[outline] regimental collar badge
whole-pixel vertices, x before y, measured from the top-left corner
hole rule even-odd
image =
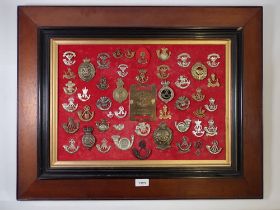
[[[114,100],[120,103],[121,103],[127,99],[128,95],[128,94],[127,90],[123,88],[124,83],[122,79],[120,78],[119,77],[116,83],[117,87],[113,92],[113,96]]]
[[[110,110],[107,114],[108,119],[109,118],[113,118],[114,116],[113,112],[111,111]]]
[[[218,134],[217,131],[217,127],[216,127],[213,119],[210,119],[208,122],[208,127],[204,127],[204,129],[206,132],[206,136],[214,136]]]
[[[109,61],[110,55],[107,53],[99,53],[97,56],[97,60],[98,68],[101,69],[108,69],[110,66],[110,59]]]
[[[220,153],[222,150],[221,146],[219,149],[218,145],[218,141],[216,140],[215,139],[212,143],[212,145],[206,145],[206,148],[210,153],[215,155]]]
[[[142,49],[138,50],[139,52],[139,56],[136,57],[138,57],[137,61],[138,63],[143,65],[148,63],[149,61],[148,56],[149,58],[149,53],[146,48],[140,48]]]
[[[195,111],[193,113],[196,117],[203,118],[205,117],[205,110],[201,107],[199,108]]]
[[[130,50],[132,49],[127,49],[125,53],[125,57],[129,59],[132,59],[135,55],[135,51]]]
[[[99,83],[98,82],[97,86],[100,90],[104,90],[108,89],[109,85],[107,82],[107,81],[106,77],[101,77]]]
[[[65,110],[69,112],[73,112],[77,109],[78,105],[79,104],[74,104],[74,98],[72,97],[71,96],[68,100],[68,105],[67,103],[63,103],[62,105]]]
[[[67,123],[63,123],[62,126],[65,131],[66,132],[70,134],[73,134],[77,132],[79,128],[79,122],[74,122],[74,119],[70,117],[69,116],[68,121]]]
[[[168,48],[163,48],[156,50],[157,55],[160,60],[165,61],[169,59],[171,54],[171,51],[168,50]]]
[[[208,79],[208,87],[219,87],[220,85],[218,78],[216,78],[216,76],[213,72]]]
[[[134,140],[134,135],[131,135],[130,139],[126,138],[122,138],[118,135],[114,135],[110,138],[112,138],[114,143],[117,147],[118,148],[121,150],[126,150],[130,149],[133,144]]]
[[[109,123],[105,120],[107,119],[101,119],[101,121],[100,122],[96,122],[96,125],[99,131],[104,132],[108,130],[109,128]]]
[[[115,125],[112,126],[116,129],[114,130],[120,131],[124,129],[124,124],[117,124]]]
[[[100,144],[96,144],[96,147],[98,151],[102,153],[106,153],[109,152],[109,151],[111,148],[112,147],[107,145],[108,142],[104,137],[101,142],[101,146]]]
[[[184,136],[182,139],[182,141],[180,144],[179,142],[176,144],[178,148],[179,152],[185,153],[189,152],[192,144],[190,143],[188,143],[188,138]]]
[[[63,78],[68,79],[74,79],[76,77],[74,73],[71,69],[72,68],[68,68],[66,73],[66,71],[64,71],[64,73]]]
[[[132,151],[134,155],[137,159],[142,160],[148,159],[151,154],[151,149],[149,149],[146,147],[146,143],[145,140],[140,140],[138,145],[139,147],[139,149],[135,148],[132,149]]]
[[[105,96],[101,96],[97,101],[96,104],[97,108],[103,111],[105,110],[109,110],[111,107],[112,103],[111,99]]]
[[[185,88],[189,87],[190,83],[191,83],[189,79],[182,75],[181,74],[175,83],[176,86],[181,89],[187,89]]]
[[[118,49],[113,53],[113,57],[114,57],[118,59],[122,57],[123,55],[123,54],[120,49]]]
[[[195,150],[196,149],[195,153],[198,157],[201,153],[202,145],[202,142],[199,140],[195,142],[194,145]]]
[[[74,60],[72,59],[76,57],[76,53],[71,51],[65,51],[63,54],[63,61],[65,65],[70,66],[74,64],[75,64],[76,60]]]
[[[81,101],[85,102],[85,101],[89,100],[91,95],[88,95],[88,90],[85,86],[82,90],[82,94],[80,93],[78,93],[78,97]]]
[[[201,122],[202,123],[200,120],[196,120],[195,123],[194,130],[192,132],[194,136],[198,137],[202,137],[203,136],[205,132],[202,128]]]
[[[123,106],[120,106],[118,109],[118,111],[114,111],[115,116],[120,119],[124,118],[124,116],[125,118],[127,114],[127,110],[126,112]]]
[[[184,121],[177,123],[177,121],[175,121],[175,126],[178,131],[182,133],[187,131],[189,129],[191,122],[191,120],[189,119],[185,119]]]
[[[177,64],[181,67],[185,68],[189,66],[190,65],[190,61],[187,61],[192,57],[187,53],[182,53],[178,55],[177,58]]]
[[[172,115],[171,114],[169,110],[168,112],[168,108],[167,105],[163,105],[162,111],[161,109],[159,112],[159,119],[171,119]]]
[[[86,122],[91,120],[94,116],[94,112],[91,112],[90,110],[90,106],[86,105],[87,106],[84,106],[83,110],[79,110],[77,113],[80,119],[80,120],[85,121],[86,121]]]
[[[172,130],[168,127],[166,123],[160,123],[159,127],[154,131],[153,136],[154,141],[156,144],[158,149],[163,150],[167,149],[169,148],[173,137]]]
[[[161,83],[163,87],[159,90],[158,95],[161,100],[165,103],[167,103],[173,99],[174,97],[174,92],[169,86],[170,82],[168,81],[162,81]]]
[[[204,100],[205,96],[205,95],[202,94],[202,89],[201,88],[197,88],[196,91],[196,93],[192,94],[192,98],[196,101],[200,102],[200,101]]]
[[[118,67],[119,70],[117,72],[119,76],[123,77],[127,76],[128,72],[125,70],[128,69],[128,65],[124,64],[120,64]]]
[[[206,103],[205,107],[208,111],[213,112],[216,110],[217,110],[217,105],[215,103],[215,99],[214,98],[210,98],[209,101],[209,105],[207,104]]]
[[[136,76],[136,80],[140,83],[143,84],[147,82],[149,77],[147,75],[146,77],[146,72],[148,72],[144,69],[140,69],[139,72],[140,73]]]
[[[144,122],[140,122],[140,124],[139,122],[137,126],[136,124],[135,132],[137,135],[142,136],[147,136],[150,132],[151,127],[148,123]]]
[[[84,134],[82,138],[82,142],[84,146],[88,149],[91,149],[94,145],[96,141],[94,136],[92,134],[93,128],[91,127],[85,127],[84,130]]]
[[[185,96],[181,96],[176,100],[175,105],[178,110],[182,110],[183,111],[188,109],[190,105],[190,100]]]
[[[64,85],[67,87],[63,87],[64,92],[68,95],[72,95],[73,94],[77,91],[77,87],[75,87],[75,83],[71,82],[73,81],[69,81]]]
[[[198,80],[202,80],[206,78],[207,74],[207,70],[206,66],[199,62],[198,62],[194,64],[192,68],[191,73],[194,78],[194,79]]]
[[[157,72],[158,70],[157,74],[158,78],[162,79],[163,80],[167,79],[169,77],[169,73],[168,72],[170,68],[168,67],[170,66],[165,65],[161,65],[157,67]]]
[[[86,58],[83,61],[82,65],[81,63],[78,69],[78,73],[81,80],[88,82],[95,76],[95,69],[92,63],[90,63],[90,59]]]
[[[208,60],[207,63],[209,66],[214,68],[218,66],[220,63],[221,62],[216,62],[219,58],[220,60],[220,55],[216,53],[211,53],[213,54],[209,54],[207,57]]]
[[[74,139],[70,139],[69,141],[69,145],[63,145],[64,150],[70,154],[73,154],[77,152],[79,148],[79,146],[75,146],[75,141]]]

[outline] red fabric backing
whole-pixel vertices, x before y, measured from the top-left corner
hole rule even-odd
[[[124,44],[122,45],[59,45],[58,52],[58,145],[58,160],[135,160],[132,150],[122,151],[115,146],[111,138],[112,135],[119,135],[122,137],[129,137],[133,134],[136,138],[132,147],[138,148],[138,142],[142,139],[146,139],[147,147],[153,150],[148,160],[209,160],[214,159],[221,160],[225,160],[225,125],[226,121],[225,116],[225,45],[148,45],[138,44],[128,45]],[[157,120],[153,122],[148,122],[151,126],[151,133],[146,137],[137,136],[134,130],[138,122],[129,120],[129,115],[122,119],[114,117],[110,119],[106,116],[108,111],[100,111],[96,106],[96,101],[102,96],[108,96],[112,101],[112,106],[109,111],[117,111],[119,106],[124,106],[125,110],[129,112],[129,96],[122,104],[114,101],[112,93],[116,86],[116,81],[119,77],[116,71],[119,64],[127,64],[129,67],[127,76],[123,78],[124,83],[124,88],[129,92],[129,88],[131,84],[138,84],[135,78],[139,69],[144,67],[136,61],[137,55],[131,59],[123,57],[119,59],[114,58],[112,54],[116,49],[120,49],[124,52],[125,49],[131,49],[135,51],[144,46],[150,54],[150,61],[145,67],[147,71],[146,76],[150,77],[146,84],[155,84],[157,91],[162,87],[160,83],[161,81],[157,76],[157,66],[164,64],[170,66],[168,81],[170,81],[170,87],[174,90],[175,96],[167,105],[169,110],[172,114],[172,120],[159,120],[159,111],[164,104],[157,96],[156,100]],[[199,119],[192,113],[197,109],[209,103],[211,97],[215,98],[218,109],[214,112],[206,111],[206,116],[201,119],[203,128],[208,125],[208,120],[213,118],[218,129],[218,135],[211,137],[205,135],[199,139],[192,134],[195,125],[194,120]],[[73,59],[77,62],[70,67],[77,77],[69,80],[74,82],[78,88],[77,92],[70,96],[64,93],[63,88],[69,79],[62,78],[65,70],[66,72],[68,67],[63,62],[63,53],[66,51],[74,51],[77,56]],[[157,149],[152,136],[154,131],[162,121],[166,122],[173,133],[173,138],[170,149],[162,150]],[[101,139],[106,138],[111,146],[111,150],[105,154],[100,153],[95,146],[90,150],[86,149],[82,144],[83,129],[86,125],[94,128],[93,134],[97,144],[101,144]],[[84,58],[89,58],[94,66],[96,71],[94,78],[89,82],[85,82],[80,79],[78,75],[78,67],[82,63]],[[191,68],[197,62],[201,62],[207,67],[208,73],[207,77],[201,81],[195,80],[191,74]],[[76,111],[81,110],[86,105],[90,105],[95,114],[94,118],[89,122],[80,121]],[[74,134],[69,134],[64,131],[62,124],[66,122],[70,116],[76,121],[80,122],[80,129]],[[97,53],[106,52],[110,55],[110,68],[103,70],[97,68]],[[176,110],[175,103],[178,97],[183,95],[188,97],[191,101],[189,109],[185,111]],[[183,68],[177,65],[177,56],[186,51],[191,57],[191,63],[188,68]],[[192,120],[191,125],[188,131],[184,133],[180,133],[174,126],[175,121],[180,122],[187,118]],[[182,136],[188,137],[188,141],[192,143],[190,152],[186,153],[179,152],[176,143],[181,142]],[[74,154],[69,154],[64,150],[63,145],[68,145],[69,138],[75,138],[76,144],[81,148]],[[220,62],[219,66],[215,68],[207,66],[207,56],[211,53],[218,53],[221,57],[218,61]],[[191,81],[191,85],[186,89],[179,89],[174,83],[180,75],[184,75]],[[213,140],[217,140],[223,149],[220,154],[214,155],[209,153],[205,146],[210,145]],[[63,103],[68,103],[68,98],[72,96],[75,99],[74,104],[78,103],[78,109],[72,113],[65,111],[62,106]],[[171,52],[171,57],[166,61],[159,60],[155,51],[166,46]],[[97,129],[95,123],[104,117],[110,124],[110,129],[103,133]],[[215,73],[220,82],[220,87],[207,87],[207,80],[211,73]],[[84,87],[88,87],[91,98],[85,102],[80,101],[77,96],[77,93],[81,93]],[[107,78],[109,85],[108,90],[100,90],[95,86],[103,75]],[[199,86],[206,98],[201,102],[198,102],[192,99],[192,95]],[[200,156],[195,154],[194,142],[201,139],[202,145]],[[125,123],[125,129],[121,131],[117,131],[113,128],[113,124]]]

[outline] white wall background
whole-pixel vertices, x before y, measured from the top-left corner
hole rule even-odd
[[[280,131],[280,53],[280,1],[274,0],[233,0],[229,1],[217,0],[135,0],[122,0],[114,2],[114,0],[81,0],[79,1],[71,0],[0,0],[0,210],[12,209],[37,210],[43,210],[48,209],[57,210],[65,209],[69,210],[86,209],[100,209],[107,210],[111,209],[122,210],[158,209],[162,210],[173,209],[179,210],[184,209],[199,210],[204,209],[225,210],[249,210],[253,209],[262,210],[272,210],[280,209],[280,141],[279,137]],[[264,6],[264,88],[263,92],[264,96],[264,200],[190,200],[148,201],[24,201],[16,201],[16,111],[17,89],[17,5],[136,5],[162,5],[166,6],[189,5],[200,5],[213,6],[217,5],[234,6],[256,6]]]

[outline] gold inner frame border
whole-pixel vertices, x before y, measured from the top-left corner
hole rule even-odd
[[[231,135],[231,63],[231,40],[227,39],[151,39],[84,39],[54,38],[50,40],[50,168],[86,168],[119,167],[194,167],[231,167],[231,146],[232,142]],[[225,119],[226,137],[225,144],[226,156],[225,160],[143,160],[106,160],[98,161],[92,160],[62,161],[58,161],[57,156],[57,147],[58,139],[57,132],[58,100],[57,96],[58,90],[58,45],[92,45],[94,44],[106,44],[110,45],[119,44],[162,44],[166,45],[171,44],[176,44],[215,45],[220,44],[225,45],[226,51],[225,59],[226,67],[226,89],[225,87],[226,95],[226,114]]]

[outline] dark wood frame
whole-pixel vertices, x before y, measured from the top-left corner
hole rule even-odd
[[[17,198],[22,200],[33,199],[167,199],[190,198],[262,198],[263,191],[262,134],[262,7],[256,7],[19,7],[18,12],[18,151],[18,173]],[[242,170],[238,171],[238,176],[233,175],[220,177],[211,177],[200,179],[196,176],[178,179],[178,177],[150,179],[150,187],[135,188],[133,176],[124,179],[116,178],[97,179],[97,177],[84,176],[85,179],[76,179],[75,175],[69,177],[53,176],[49,174],[47,178],[42,176],[40,163],[41,151],[39,139],[42,134],[39,127],[46,122],[41,120],[39,105],[42,103],[39,89],[42,84],[39,79],[38,70],[40,66],[39,52],[40,30],[52,28],[74,28],[103,27],[113,28],[117,27],[132,28],[167,28],[172,29],[197,28],[234,29],[243,33],[243,48],[240,53],[243,61],[242,67],[243,71],[240,83],[241,90],[240,95],[242,110],[242,134],[240,166]]]

